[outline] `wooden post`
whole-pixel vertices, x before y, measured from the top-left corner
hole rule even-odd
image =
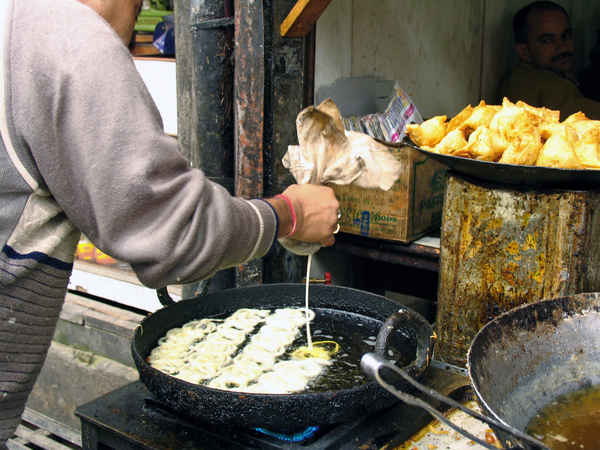
[[[234,83],[235,173],[235,195],[245,199],[264,197],[263,140],[265,65],[264,18],[263,3],[259,1],[235,0],[235,60]],[[254,260],[238,268],[236,275],[236,286],[262,284],[262,260]]]

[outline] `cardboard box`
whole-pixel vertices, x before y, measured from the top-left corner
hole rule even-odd
[[[420,152],[401,143],[385,143],[403,164],[404,168],[399,179],[389,191],[374,189],[365,189],[350,185],[342,186],[331,184],[341,205],[340,231],[375,238],[410,243],[440,226],[441,222],[447,166],[432,160]]]

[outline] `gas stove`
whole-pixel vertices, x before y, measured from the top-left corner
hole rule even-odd
[[[159,449],[230,450],[237,449],[284,450],[306,449],[311,450],[354,449],[369,450],[381,449],[385,446],[393,448],[408,440],[432,421],[431,416],[424,410],[399,402],[381,411],[345,423],[312,427],[301,430],[271,430],[249,429],[232,426],[216,426],[190,419],[170,410],[140,382],[136,381],[77,408],[75,413],[82,421],[82,449]],[[431,364],[421,381],[439,392],[459,400],[468,397],[470,389],[469,380],[465,374],[439,364]],[[434,407],[444,410],[445,406],[429,401]]]

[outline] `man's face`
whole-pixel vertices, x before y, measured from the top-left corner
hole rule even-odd
[[[559,73],[568,72],[573,64],[574,45],[571,26],[567,18],[560,10],[539,11],[533,10],[528,17],[529,30],[528,41],[524,44],[517,44],[516,49],[521,59],[531,64],[535,67],[551,70]]]
[[[143,0],[80,0],[80,2],[85,4],[93,9],[109,23],[121,38],[127,47],[131,40],[138,15],[141,12]]]

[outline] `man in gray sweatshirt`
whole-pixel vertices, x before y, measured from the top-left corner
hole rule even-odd
[[[0,448],[4,448],[19,422],[26,401],[44,362],[65,296],[79,236],[83,232],[101,251],[130,264],[143,284],[154,288],[206,279],[218,271],[265,255],[278,238],[292,233],[296,240],[333,245],[339,205],[331,188],[293,185],[284,191],[284,198],[250,201],[230,196],[223,188],[207,180],[199,169],[190,168],[175,139],[163,133],[162,119],[136,69],[127,48],[143,0],[1,0],[0,5],[0,46],[3,52],[0,61],[0,137]]]

